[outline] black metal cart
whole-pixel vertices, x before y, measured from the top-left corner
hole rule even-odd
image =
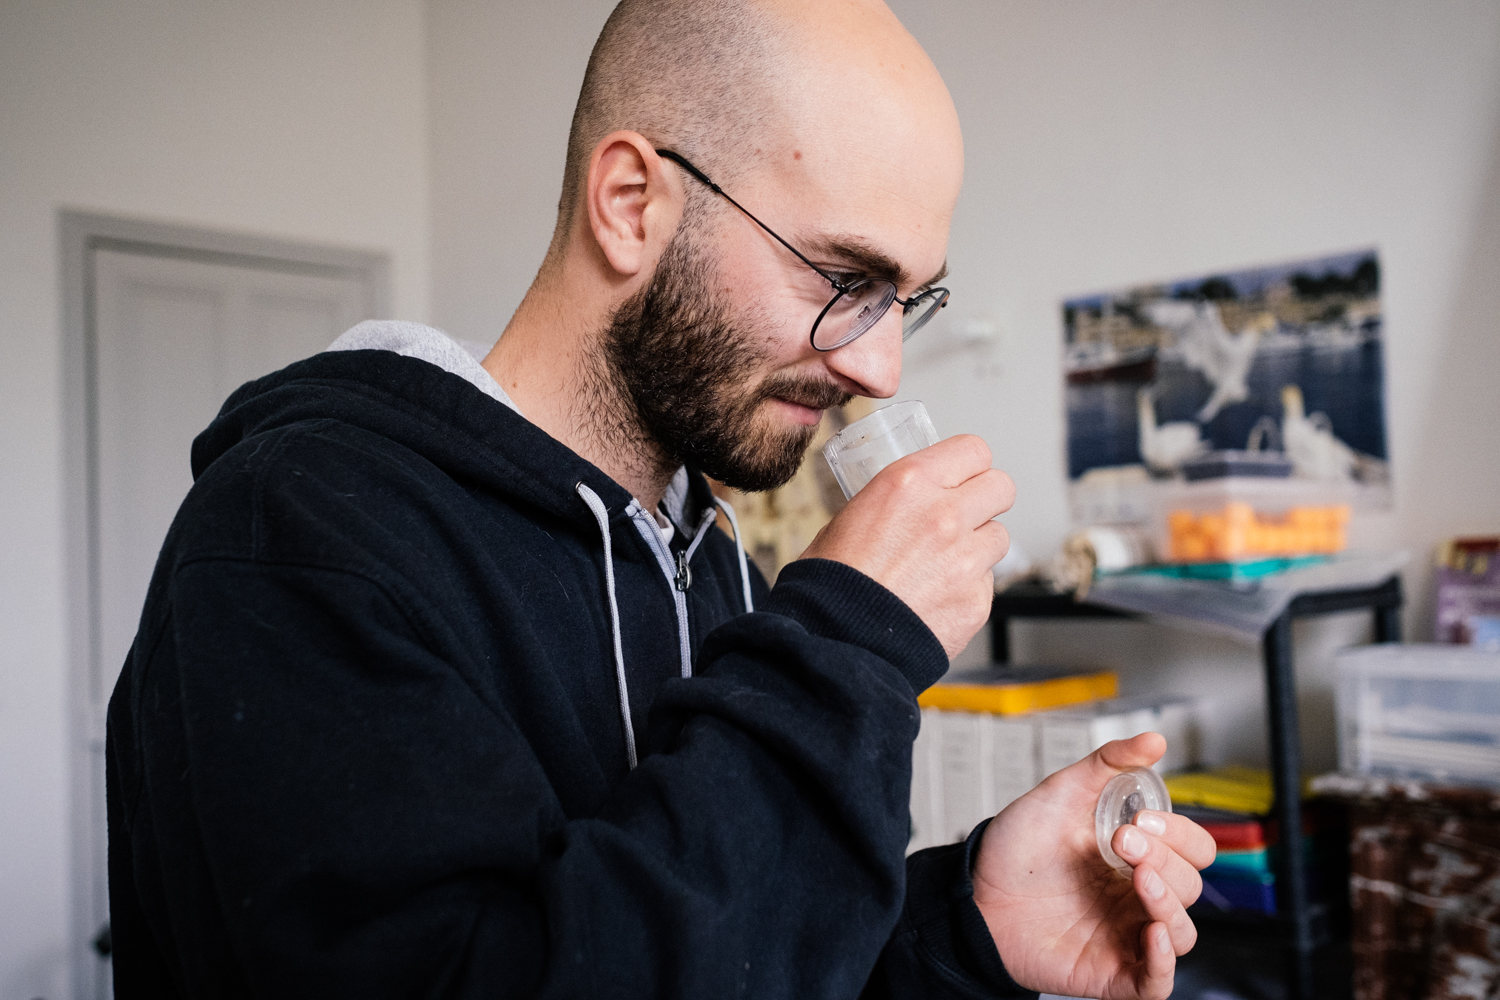
[[[1400,611],[1403,599],[1399,576],[1373,587],[1299,593],[1265,631],[1262,642],[1266,687],[1269,743],[1275,799],[1272,813],[1287,843],[1296,843],[1286,832],[1302,830],[1301,756],[1291,623],[1296,619],[1354,610],[1370,610],[1374,617],[1374,636],[1376,643],[1400,641]],[[1287,951],[1289,995],[1300,998],[1312,997],[1312,953],[1329,940],[1325,908],[1310,901],[1306,871],[1296,850],[1281,850],[1275,857],[1279,913],[1274,917],[1245,913],[1212,914],[1195,907],[1197,921],[1276,944]],[[1056,594],[1035,585],[1018,584],[995,596],[991,616],[992,659],[997,663],[1010,662],[1009,621],[1016,618],[1138,618],[1142,617],[1074,599],[1071,594]]]

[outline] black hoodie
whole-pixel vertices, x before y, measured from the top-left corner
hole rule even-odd
[[[725,534],[705,528],[713,499],[695,474],[668,561],[639,524],[639,505],[605,474],[471,383],[422,359],[365,349],[319,355],[240,388],[193,446],[194,485],[169,532],[151,584],[139,631],[109,706],[108,767],[111,908],[117,997],[851,997],[1023,995],[1005,973],[971,897],[968,842],[904,857],[916,695],[947,669],[942,646],[914,613],[882,586],[839,562],[798,561],[769,590]]]

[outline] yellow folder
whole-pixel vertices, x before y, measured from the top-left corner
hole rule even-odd
[[[1275,800],[1271,774],[1268,770],[1232,765],[1228,765],[1213,770],[1198,772],[1187,772],[1166,777],[1165,781],[1174,805],[1189,805],[1235,812],[1262,815],[1269,813]],[[1309,792],[1308,782],[1304,778],[1302,793],[1305,798]]]
[[[917,702],[924,708],[1015,715],[1086,702],[1116,698],[1118,693],[1118,674],[1109,670],[1081,671],[1052,668],[984,668],[952,674],[920,695]]]

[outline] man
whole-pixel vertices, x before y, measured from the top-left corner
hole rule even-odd
[[[854,394],[886,398],[898,387],[902,337],[941,305],[946,238],[961,176],[962,145],[950,97],[923,51],[877,0],[812,5],[773,0],[625,0],[594,49],[573,125],[556,236],[531,291],[481,368],[437,332],[407,324],[361,324],[325,353],[239,389],[193,447],[195,485],[168,537],[110,714],[111,893],[119,997],[356,996],[1007,996],[1043,989],[1076,994],[1165,997],[1194,930],[1184,911],[1213,850],[1204,832],[1176,816],[1147,814],[1113,843],[1137,867],[1126,881],[1101,862],[1092,837],[1093,800],[1112,773],[1159,757],[1159,736],[1116,743],[1054,777],[961,844],[904,857],[916,698],[984,622],[1013,488],[977,438],[955,437],[897,463],[873,480],[770,589],[720,531],[702,472],[744,489],[771,488],[793,474],[822,411]]]

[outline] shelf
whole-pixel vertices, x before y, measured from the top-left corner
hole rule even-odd
[[[1296,920],[1291,916],[1282,914],[1268,914],[1246,910],[1223,910],[1201,901],[1189,907],[1187,911],[1201,934],[1206,937],[1225,937],[1234,941],[1271,945],[1284,948],[1294,948],[1298,944]],[[1320,947],[1331,941],[1327,907],[1321,903],[1311,902],[1306,905],[1310,947]]]
[[[1273,780],[1277,795],[1272,814],[1285,830],[1301,829],[1301,757],[1291,623],[1293,619],[1362,609],[1373,613],[1375,642],[1399,641],[1402,591],[1399,577],[1394,575],[1374,586],[1297,593],[1263,632],[1261,642],[1267,693],[1267,721]],[[1287,951],[1290,960],[1286,976],[1292,997],[1313,997],[1312,953],[1329,941],[1327,908],[1308,899],[1307,872],[1300,866],[1283,861],[1277,865],[1279,893],[1287,912],[1272,916],[1246,911],[1224,911],[1198,903],[1189,911],[1208,936],[1255,940]],[[1008,622],[1013,618],[1120,618],[1150,621],[1150,618],[1074,600],[1071,594],[1058,594],[1038,585],[1021,583],[1011,586],[993,598],[991,621],[992,656],[996,663],[1009,662]]]

